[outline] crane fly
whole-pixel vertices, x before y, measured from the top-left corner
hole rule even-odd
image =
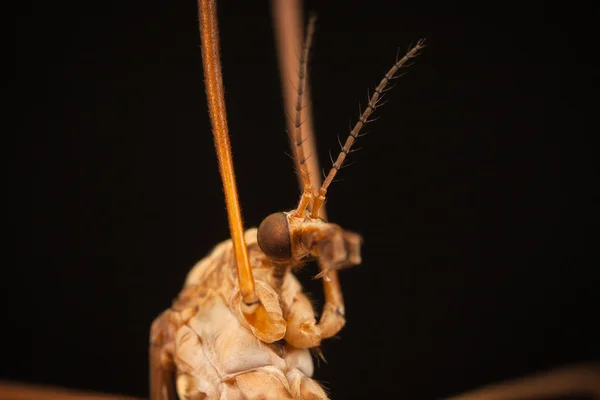
[[[220,59],[219,34],[215,0],[199,0],[200,29],[206,90],[212,129],[225,198],[231,238],[219,244],[189,272],[182,290],[171,306],[153,321],[150,337],[150,398],[163,400],[188,399],[328,399],[324,389],[312,378],[314,370],[310,349],[317,349],[322,341],[337,334],[345,324],[344,302],[337,271],[360,263],[361,236],[327,221],[325,203],[328,188],[350,152],[362,128],[378,105],[390,81],[424,46],[422,39],[390,68],[372,94],[358,121],[348,136],[324,181],[320,183],[317,157],[307,158],[308,154],[314,153],[314,142],[308,105],[307,64],[316,18],[310,17],[302,47],[299,39],[299,7],[296,1],[273,1],[283,87],[293,78],[290,71],[299,70],[295,77],[296,88],[286,87],[284,99],[290,117],[288,127],[301,193],[297,207],[287,212],[277,212],[266,217],[258,227],[244,230],[237,191],[230,146]],[[550,395],[585,393],[600,396],[598,365],[593,364],[566,368],[543,375],[492,386],[454,397],[461,400],[545,398]],[[325,301],[318,322],[314,309],[292,271],[310,261],[316,261],[321,271],[315,276],[322,278]]]
[[[271,214],[262,221],[258,228],[244,230],[239,204],[231,152],[220,60],[219,33],[215,0],[199,0],[199,11],[202,55],[209,112],[225,198],[231,238],[219,244],[192,268],[178,297],[154,322],[151,329],[150,359],[151,399],[160,399],[219,399],[328,399],[325,391],[312,377],[314,371],[310,350],[318,348],[322,341],[337,334],[345,324],[344,302],[337,271],[361,263],[361,236],[325,220],[324,205],[329,187],[373,111],[377,108],[385,90],[398,71],[425,46],[421,40],[405,55],[396,61],[375,89],[355,126],[348,136],[323,183],[319,185],[311,171],[304,144],[307,137],[303,125],[308,57],[314,33],[315,17],[310,18],[300,56],[293,121],[292,146],[302,193],[296,209]],[[313,307],[292,271],[310,261],[316,261],[320,269],[318,277],[322,278],[325,301],[318,322]]]

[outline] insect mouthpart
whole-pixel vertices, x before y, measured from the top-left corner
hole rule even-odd
[[[287,216],[284,212],[277,212],[266,217],[259,226],[257,234],[258,245],[267,257],[274,261],[289,261],[292,257],[292,245],[290,229]]]

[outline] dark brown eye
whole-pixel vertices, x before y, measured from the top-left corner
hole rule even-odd
[[[266,256],[275,261],[286,261],[292,258],[291,240],[287,217],[283,212],[279,212],[270,215],[262,221],[258,229],[257,237],[259,246]]]

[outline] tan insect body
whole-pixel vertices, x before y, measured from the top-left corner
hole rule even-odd
[[[279,322],[281,330],[264,329],[248,320],[244,313],[236,272],[232,241],[227,240],[216,246],[208,256],[196,264],[189,273],[182,291],[170,309],[161,314],[153,324],[151,334],[151,359],[161,363],[152,371],[152,382],[162,381],[162,386],[155,390],[171,398],[167,374],[176,374],[176,391],[181,399],[195,399],[201,392],[208,399],[245,399],[262,398],[295,399],[327,399],[326,394],[318,384],[312,380],[313,366],[309,348],[317,347],[322,339],[335,335],[345,324],[343,305],[328,301],[318,324],[312,306],[292,272],[292,268],[302,264],[302,260],[323,253],[320,261],[340,265],[360,263],[360,237],[333,224],[311,220],[307,211],[304,218],[297,218],[292,211],[285,214],[291,226],[294,258],[286,263],[272,262],[258,246],[257,228],[247,230],[245,236],[257,294],[271,320]],[[256,384],[260,381],[260,389],[248,384],[248,379]],[[336,250],[321,251],[325,246]]]
[[[324,220],[324,204],[327,188],[346,157],[360,130],[376,107],[385,87],[398,69],[422,47],[421,41],[403,58],[397,61],[379,85],[323,185],[319,186],[311,179],[303,147],[304,140],[301,126],[308,54],[314,30],[314,17],[310,20],[300,63],[299,86],[295,104],[294,143],[296,164],[303,188],[298,207],[288,212],[274,213],[263,220],[259,227],[243,231],[229,141],[219,54],[218,25],[214,0],[199,0],[203,59],[209,108],[229,218],[231,237],[217,246],[190,271],[183,289],[171,308],[162,313],[152,324],[150,343],[151,398],[172,400],[178,397],[182,399],[328,399],[324,389],[312,379],[314,369],[309,349],[318,347],[322,340],[336,335],[345,325],[345,309],[337,271],[360,263],[361,236]],[[313,307],[291,270],[313,260],[317,262],[323,282],[325,301],[318,323]]]
[[[201,392],[209,399],[285,398],[299,398],[300,393],[311,389],[322,398],[327,398],[318,385],[309,379],[314,371],[311,356],[307,348],[295,348],[281,340],[286,335],[294,335],[291,330],[283,330],[280,336],[267,337],[245,321],[240,309],[241,300],[237,284],[231,239],[220,244],[205,258],[196,264],[188,275],[184,288],[170,310],[165,311],[153,324],[152,335],[155,342],[173,343],[172,356],[166,355],[167,363],[173,363],[177,371],[176,386],[181,399],[204,398],[199,396]],[[269,312],[281,320],[285,327],[284,311],[296,308],[293,303],[300,304],[306,301],[300,284],[288,268],[281,278],[273,274],[274,266],[258,247],[256,235],[258,229],[249,229],[245,235],[256,284],[257,294]],[[255,397],[251,394],[258,391],[257,386],[265,388],[267,397]],[[314,314],[298,316],[314,324]],[[164,325],[170,325],[170,334],[164,334]],[[170,350],[156,350],[164,353]]]
[[[287,84],[297,54],[301,54],[297,93],[286,90],[284,98],[288,115],[296,115],[289,123],[294,159],[302,192],[298,207],[286,213],[276,213],[265,218],[258,229],[243,230],[231,157],[221,74],[215,0],[199,0],[203,59],[209,108],[227,207],[231,238],[219,244],[189,272],[182,291],[169,309],[163,312],[152,324],[150,343],[150,398],[164,400],[185,399],[189,400],[328,399],[325,391],[312,379],[314,368],[309,349],[319,346],[322,340],[337,334],[345,324],[343,299],[337,271],[360,263],[361,237],[327,221],[324,206],[327,189],[359,136],[359,132],[377,106],[389,82],[397,71],[423,47],[422,40],[391,68],[376,88],[360,118],[344,144],[332,168],[322,185],[314,172],[319,171],[317,158],[307,159],[304,153],[314,151],[314,135],[311,128],[310,107],[304,103],[303,94],[309,90],[306,80],[306,61],[314,30],[314,20],[309,24],[303,50],[299,52],[299,2],[295,0],[273,0],[279,51],[283,82]],[[587,394],[600,399],[600,370],[597,364],[583,364],[556,370],[541,375],[487,387],[454,397],[458,400],[528,399],[563,394]],[[325,303],[318,323],[313,308],[292,271],[310,260],[317,261],[323,281]]]

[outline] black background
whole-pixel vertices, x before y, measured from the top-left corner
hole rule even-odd
[[[337,339],[323,345],[328,364],[321,363],[315,375],[332,391],[333,398],[374,397],[438,398],[494,382],[574,362],[600,360],[594,303],[598,300],[597,243],[587,228],[596,227],[593,188],[598,182],[591,165],[598,128],[590,119],[597,113],[592,88],[594,48],[589,39],[591,9],[564,9],[539,2],[479,3],[457,7],[426,2],[372,1],[366,2],[311,2],[305,7],[319,13],[318,30],[310,64],[315,122],[321,162],[328,166],[328,150],[337,151],[337,135],[345,137],[367,95],[393,62],[397,51],[426,36],[429,46],[391,93],[351,160],[329,192],[329,219],[364,236],[363,265],[341,274],[349,323]],[[140,396],[147,396],[147,345],[150,322],[175,298],[190,267],[229,234],[205,100],[195,1],[20,2],[16,24],[15,129],[8,129],[8,227],[15,241],[3,270],[2,286],[8,289],[6,331],[12,334],[2,358],[3,378]],[[269,213],[294,207],[299,195],[289,152],[268,2],[221,1],[219,8],[223,63],[232,146],[246,226],[255,226]],[[318,299],[310,269],[299,274]]]

